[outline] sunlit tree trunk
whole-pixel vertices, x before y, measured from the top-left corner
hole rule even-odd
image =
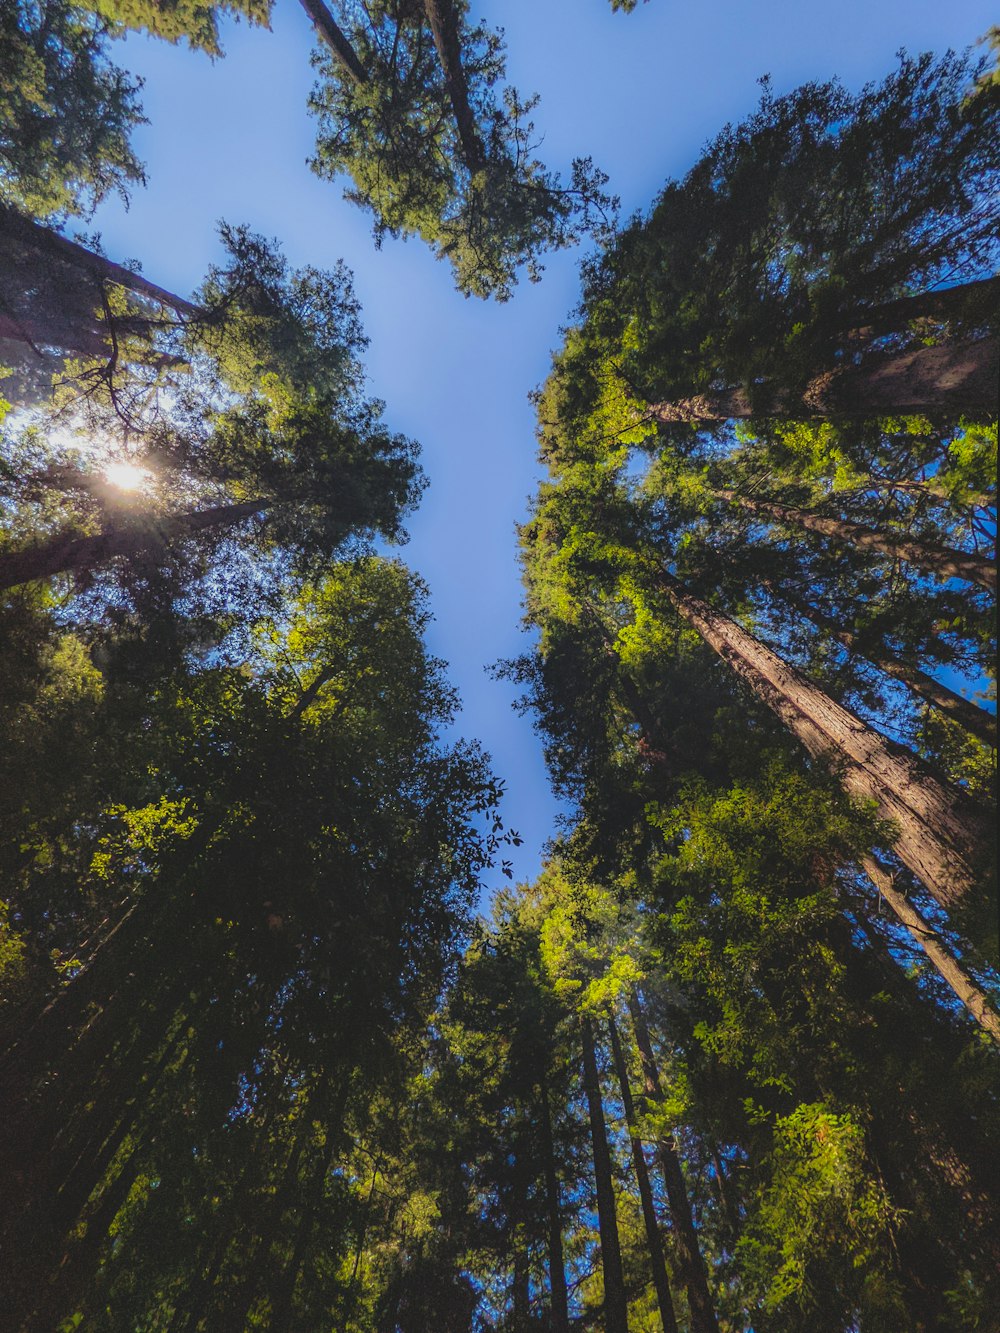
[[[944,907],[957,905],[979,885],[978,867],[988,854],[989,826],[982,812],[960,791],[943,786],[912,752],[890,741],[840,705],[728,617],[689,593],[675,577],[663,570],[661,586],[677,611],[776,715],[814,757],[833,764],[845,789],[853,796],[875,803],[881,816],[895,821],[899,831],[893,850]]]
[[[612,1053],[630,1135],[631,1149],[645,1227],[654,1287],[656,1292],[664,1333],[678,1333],[658,1222],[654,1206],[648,1168],[645,1160],[642,1141],[637,1135],[635,1125],[635,1110],[621,1040],[613,1014],[609,1014],[608,1021]]]
[[[725,500],[755,515],[763,515],[786,525],[801,528],[829,538],[841,544],[862,550],[873,551],[904,561],[941,579],[956,578],[977,583],[995,591],[997,580],[996,564],[979,556],[948,547],[913,540],[876,530],[847,520],[823,516],[791,506],[756,499],[731,490],[720,489],[712,492],[717,498]]]
[[[590,1018],[584,1015],[580,1020],[583,1055],[584,1086],[588,1105],[596,1186],[605,1298],[604,1309],[605,1333],[628,1333],[627,1303],[617,1222],[617,1216],[610,1157],[607,1139],[600,1084],[596,1060],[593,1027]]]

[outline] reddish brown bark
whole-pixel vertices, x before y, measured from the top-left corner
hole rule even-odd
[[[957,578],[973,582],[995,591],[997,584],[996,564],[980,556],[949,547],[934,545],[870,528],[848,520],[823,516],[802,509],[773,502],[758,500],[731,490],[719,489],[711,493],[756,515],[764,515],[786,525],[806,529],[845,545],[880,553],[916,566],[942,579]]]
[[[872,856],[863,858],[861,863],[868,877],[899,920],[907,929],[925,953],[931,964],[980,1026],[1000,1045],[1000,1016],[990,1003],[985,994],[963,968],[928,921],[895,885],[893,874]]]
[[[470,172],[474,173],[485,167],[485,153],[470,103],[468,86],[462,62],[457,17],[451,0],[423,0],[424,9],[434,40],[439,59],[445,78],[466,165]]]
[[[666,423],[684,422],[711,423],[757,416],[796,419],[836,417],[857,418],[943,412],[950,414],[995,415],[997,409],[1000,342],[995,337],[982,340],[942,344],[899,353],[873,356],[860,366],[847,366],[815,376],[800,396],[777,392],[767,406],[754,407],[748,394],[741,386],[672,401],[648,404],[651,418]]]
[[[258,499],[250,501],[218,506],[184,515],[148,516],[126,528],[117,528],[91,537],[58,536],[17,551],[0,554],[0,589],[66,572],[89,570],[118,556],[131,556],[153,551],[183,537],[212,528],[230,526],[269,508],[274,501]]]
[[[833,765],[850,795],[875,803],[881,817],[895,821],[899,831],[893,850],[944,907],[955,906],[978,885],[977,867],[988,847],[989,827],[985,817],[962,792],[945,787],[911,751],[889,740],[830,698],[817,686],[729,618],[689,593],[675,577],[663,570],[662,588],[677,611],[782,721],[813,757]]]
[[[357,55],[346,36],[337,24],[323,0],[300,0],[303,8],[309,17],[319,37],[334,55],[347,75],[357,84],[368,83],[368,77]]]
[[[839,627],[834,620],[786,589],[772,588],[773,593],[806,617],[853,653],[869,662],[887,675],[904,683],[917,695],[946,714],[987,744],[995,747],[997,736],[996,717],[948,688],[920,669],[902,662],[886,653],[863,646],[858,636]]]

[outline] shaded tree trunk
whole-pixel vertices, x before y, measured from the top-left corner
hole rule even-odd
[[[87,537],[59,535],[21,550],[0,554],[0,589],[64,573],[90,570],[119,556],[133,556],[150,552],[198,531],[231,526],[271,507],[275,501],[263,498],[239,503],[218,506],[186,514],[160,517],[145,515],[135,524]]]
[[[351,44],[344,33],[335,21],[331,12],[323,0],[300,0],[303,8],[313,24],[318,35],[339,62],[341,67],[351,80],[361,86],[368,82],[368,76]]]
[[[814,532],[847,546],[880,553],[918,567],[940,579],[959,578],[995,591],[997,582],[996,563],[960,550],[895,536],[843,519],[826,517],[801,509],[777,503],[757,500],[731,490],[719,489],[711,493],[756,515],[764,515],[781,523]]]
[[[593,1026],[589,1017],[584,1016],[580,1019],[583,1055],[584,1086],[587,1099],[591,1132],[598,1210],[605,1297],[604,1312],[606,1333],[628,1333],[627,1303],[620,1246],[611,1166],[595,1052]]]
[[[888,739],[830,698],[817,686],[729,618],[692,595],[665,569],[660,576],[663,589],[677,611],[776,715],[814,758],[834,764],[844,788],[853,796],[875,803],[881,817],[896,821],[899,831],[893,850],[943,907],[955,906],[980,884],[978,870],[988,855],[990,829],[984,814],[960,791],[943,786],[915,754]]]
[[[567,1289],[559,1198],[559,1184],[556,1166],[551,1114],[547,1081],[543,1076],[539,1084],[539,1120],[542,1138],[546,1200],[549,1281],[551,1306],[550,1320],[553,1333],[569,1333],[568,1293]]]
[[[654,1287],[656,1292],[664,1333],[677,1333],[677,1326],[662,1244],[642,1142],[635,1130],[635,1110],[621,1041],[614,1015],[609,1013],[608,1022],[613,1058],[622,1097],[626,1120],[630,1133],[630,1141],[646,1234]]]
[[[920,668],[907,664],[892,656],[866,647],[857,635],[840,627],[835,621],[789,590],[772,586],[769,582],[766,587],[789,606],[807,618],[853,653],[869,662],[887,675],[904,683],[918,696],[944,713],[987,744],[995,748],[997,739],[996,717],[949,689]]]
[[[699,1244],[690,1201],[676,1145],[672,1136],[667,1135],[657,1141],[657,1151],[668,1199],[678,1252],[681,1261],[691,1320],[691,1333],[718,1333],[718,1322],[708,1283],[707,1271]],[[632,991],[628,1003],[642,1068],[646,1096],[655,1103],[662,1103],[663,1095],[647,1023],[638,995]]]
[[[1000,343],[994,337],[971,342],[948,343],[894,354],[874,356],[860,366],[849,366],[815,376],[800,396],[778,391],[767,405],[754,404],[744,388],[733,388],[672,401],[647,404],[650,418],[664,423],[689,422],[711,423],[757,416],[802,419],[834,417],[857,418],[925,413],[992,415],[996,412]]]
[[[451,0],[423,0],[424,11],[431,29],[440,64],[444,72],[449,95],[458,130],[465,163],[470,172],[475,173],[485,166],[485,154],[470,102],[467,81],[462,63],[457,16]]]
[[[867,876],[899,920],[907,929],[925,953],[931,964],[980,1026],[1000,1045],[1000,1015],[991,1005],[984,992],[968,974],[943,942],[939,934],[919,911],[895,885],[893,874],[873,856],[866,856],[860,861]]]

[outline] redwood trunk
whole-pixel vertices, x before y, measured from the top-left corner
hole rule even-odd
[[[87,537],[58,536],[25,549],[0,555],[0,588],[7,588],[65,572],[89,570],[119,556],[133,556],[160,548],[172,541],[209,528],[230,526],[269,508],[274,502],[264,498],[239,503],[218,506],[188,514],[162,517],[145,516],[140,524]]]
[[[878,653],[862,646],[858,636],[839,627],[834,620],[824,614],[803,599],[784,589],[772,588],[773,593],[841,643],[845,648],[868,661],[884,673],[906,684],[914,693],[946,714],[988,745],[995,747],[997,740],[996,717],[949,689],[920,668],[906,664],[894,657]]]
[[[196,317],[203,313],[196,305],[149,281],[139,274],[87,249],[83,246],[1,204],[0,205],[0,234],[6,233],[40,249],[54,254],[90,271],[103,280],[145,296],[181,315]]]
[[[613,1014],[609,1014],[608,1021],[612,1052],[630,1136],[631,1149],[645,1227],[654,1287],[656,1292],[664,1333],[678,1333],[661,1239],[642,1142],[635,1131],[635,1110],[619,1033]]]
[[[803,528],[860,550],[875,551],[916,566],[942,579],[957,578],[977,583],[993,591],[997,584],[996,563],[958,549],[930,544],[881,532],[847,520],[822,516],[805,510],[773,502],[757,500],[730,490],[721,489],[711,492],[718,498],[731,502],[754,514],[765,515],[787,525]]]
[[[317,33],[338,61],[345,72],[358,85],[368,83],[368,77],[357,55],[346,36],[337,24],[323,0],[301,0],[302,6],[312,22]]]
[[[678,400],[648,404],[649,416],[664,423],[689,422],[711,423],[755,417],[802,419],[835,417],[858,418],[926,413],[995,415],[997,407],[1000,341],[993,337],[971,342],[946,343],[905,352],[870,358],[865,364],[826,372],[813,378],[800,396],[779,391],[768,405],[755,407],[744,388],[733,388]]]
[[[962,792],[944,787],[912,752],[889,740],[847,710],[736,623],[686,591],[681,583],[664,569],[661,584],[675,609],[778,717],[813,757],[833,763],[848,794],[875,804],[882,818],[894,820],[900,830],[893,849],[942,906],[953,907],[978,886],[977,866],[986,856],[989,834],[986,818]]]
[[[543,1076],[539,1085],[540,1123],[542,1138],[548,1231],[548,1259],[552,1333],[569,1333],[568,1293],[567,1289],[559,1198],[559,1186],[547,1082]]]
[[[604,1312],[606,1333],[628,1333],[627,1303],[619,1238],[611,1166],[594,1045],[593,1027],[589,1017],[583,1016],[581,1020],[584,1084],[588,1105],[594,1164],[605,1297]]]
[[[438,56],[445,78],[467,169],[474,174],[485,166],[485,154],[471,107],[467,82],[461,58],[457,16],[451,0],[423,0],[423,6],[433,37]]]
[[[670,1134],[657,1141],[657,1151],[668,1199],[677,1247],[682,1266],[690,1313],[691,1333],[718,1333],[718,1323],[708,1283],[706,1266],[700,1249],[690,1201],[675,1142]],[[629,998],[629,1008],[643,1072],[646,1096],[655,1103],[662,1102],[663,1096],[647,1023],[637,994],[633,992]]]
[[[907,929],[926,954],[931,964],[980,1026],[1000,1045],[1000,1016],[992,1006],[983,991],[966,972],[941,940],[938,933],[911,902],[896,888],[892,874],[873,857],[865,856],[861,863],[868,877],[899,920]]]

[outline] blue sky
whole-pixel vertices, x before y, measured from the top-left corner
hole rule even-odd
[[[373,247],[367,214],[341,200],[339,186],[318,180],[306,166],[315,133],[305,102],[312,83],[310,25],[297,0],[276,0],[272,32],[228,23],[223,30],[224,59],[217,61],[134,34],[117,47],[116,60],[145,79],[142,101],[150,123],[136,135],[149,180],[126,211],[116,200],[104,204],[87,228],[100,231],[109,257],[138,259],[153,281],[186,295],[219,253],[214,224],[223,217],[279,239],[291,263],[327,266],[342,257],[353,270],[371,344],[367,359],[372,391],[386,401],[389,425],[420,440],[430,485],[401,555],[430,583],[434,615],[430,649],[447,660],[464,702],[461,731],[484,742],[508,788],[504,817],[526,840],[513,859],[518,879],[533,878],[557,813],[530,721],[513,715],[511,688],[486,676],[486,665],[524,651],[515,534],[539,475],[528,392],[540,383],[576,300],[578,252],[551,257],[540,285],[523,284],[506,306],[467,300],[453,290],[448,269],[417,241]],[[608,174],[626,213],[646,208],[667,177],[683,174],[715,131],[750,111],[758,98],[757,79],[767,72],[778,95],[805,81],[839,76],[851,89],[887,73],[900,46],[914,52],[969,46],[997,19],[989,0],[841,0],[836,4],[794,0],[651,0],[630,15],[612,13],[608,0],[487,0],[472,11],[507,32],[509,78],[523,94],[542,94],[534,120],[543,140],[539,155],[549,167],[566,170],[573,156],[590,155]]]

